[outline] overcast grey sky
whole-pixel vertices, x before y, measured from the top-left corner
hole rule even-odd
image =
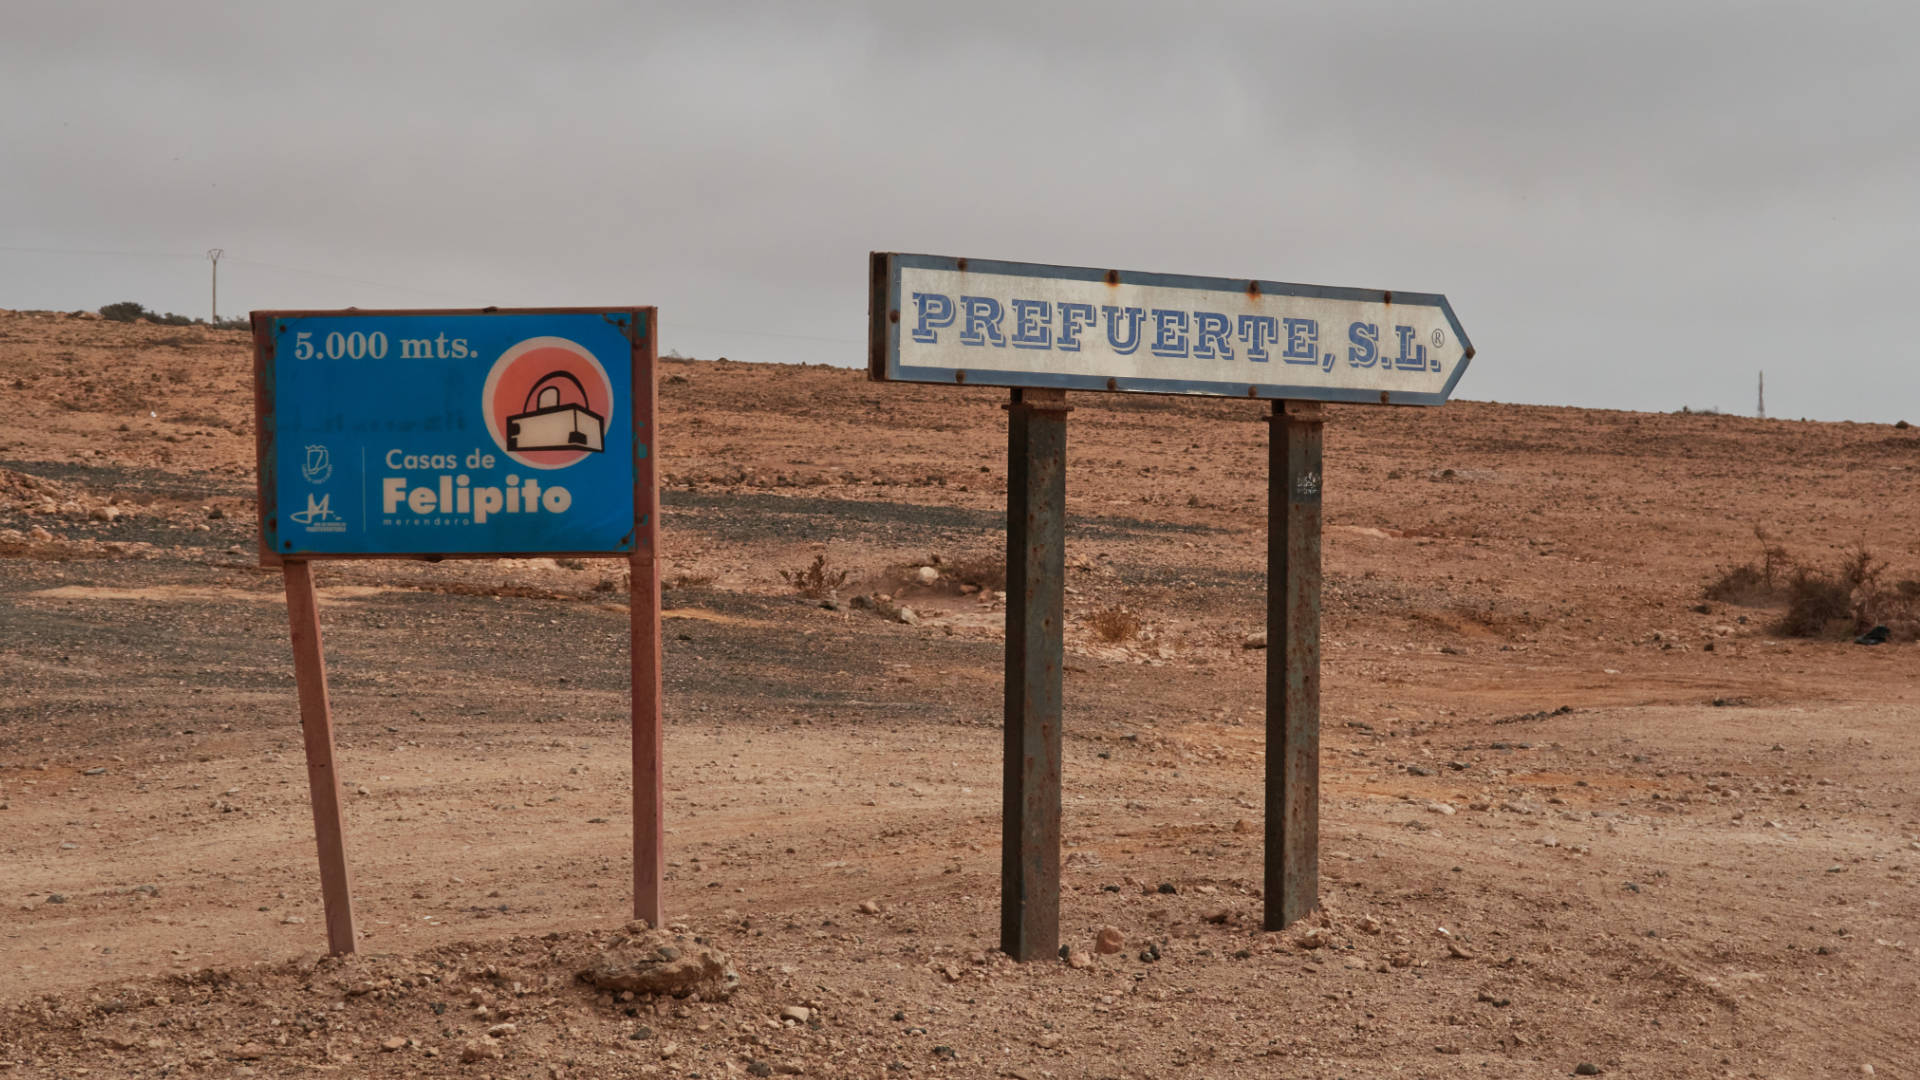
[[[665,347],[701,357],[863,364],[866,254],[877,249],[1446,293],[1479,351],[1460,397],[1608,407],[1750,411],[1761,368],[1773,416],[1920,422],[1920,364],[1911,314],[1920,231],[1920,4],[1901,2],[1210,2],[704,3],[154,3],[12,0],[0,39],[0,307],[79,309],[130,298],[160,309],[207,314],[207,247],[222,246],[221,311],[272,307],[659,304]]]

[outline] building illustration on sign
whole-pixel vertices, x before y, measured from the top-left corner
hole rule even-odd
[[[605,418],[589,408],[586,388],[576,376],[564,370],[555,370],[542,377],[528,394],[525,411],[506,418],[508,450],[516,452],[542,450],[585,450],[596,453],[604,451]]]

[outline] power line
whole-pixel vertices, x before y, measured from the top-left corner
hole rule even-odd
[[[204,258],[202,253],[154,252],[54,248],[44,247],[0,246],[0,251],[29,253],[104,256],[116,256],[158,258]]]
[[[220,257],[231,263],[247,265],[307,276],[385,289],[397,290],[459,302],[471,302],[471,294],[463,296],[412,286],[228,255],[223,252]],[[857,338],[745,329],[738,327],[723,327],[669,320],[669,327],[707,334],[728,334],[760,338],[805,341],[833,344],[865,345],[865,340]],[[145,258],[213,259],[212,252],[190,253],[85,249],[0,245],[0,251],[24,253]]]
[[[297,274],[389,289],[394,289],[453,300],[466,299],[455,295],[417,287],[289,266],[235,256],[227,256],[229,262],[273,269]]]

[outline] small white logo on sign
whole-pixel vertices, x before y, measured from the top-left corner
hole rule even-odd
[[[290,519],[303,525],[308,532],[344,532],[346,528],[345,520],[330,511],[330,495],[315,496],[310,492],[307,497],[307,509],[289,514]]]
[[[1302,497],[1317,497],[1320,491],[1321,477],[1318,472],[1308,472],[1301,475],[1296,481],[1295,490],[1296,495]]]
[[[310,484],[321,484],[330,478],[333,470],[328,449],[323,445],[315,444],[305,446],[305,457],[302,467],[302,475]]]

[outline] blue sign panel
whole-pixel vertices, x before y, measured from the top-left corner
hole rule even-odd
[[[267,312],[254,315],[261,417],[262,542],[268,557],[554,554],[608,554],[632,551],[636,537],[636,464],[647,459],[653,438],[651,309],[453,312]]]

